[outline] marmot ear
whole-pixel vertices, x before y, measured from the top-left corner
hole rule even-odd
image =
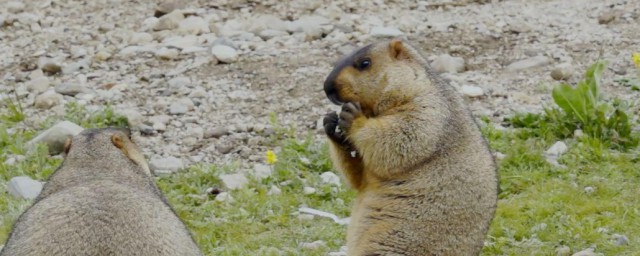
[[[63,151],[65,155],[68,154],[71,147],[72,140],[71,138],[67,138],[64,145],[63,150]]]
[[[402,41],[398,39],[392,39],[389,44],[389,48],[391,53],[391,57],[397,59],[403,59],[408,58],[407,50],[404,45]]]
[[[123,138],[121,134],[113,134],[111,138],[113,144],[119,149],[128,157],[128,152],[125,143],[125,138]]]

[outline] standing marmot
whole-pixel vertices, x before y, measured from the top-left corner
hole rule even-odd
[[[173,211],[155,184],[146,161],[137,146],[131,141],[129,130],[125,129],[108,128],[86,130],[66,142],[65,149],[66,155],[62,164],[49,179],[45,186],[33,205],[19,217],[0,255],[7,256],[46,255],[51,256],[96,255],[147,255],[151,256],[202,255],[199,249],[185,226]]]
[[[426,61],[417,50],[397,39],[362,47],[339,62],[324,82],[324,89],[329,99],[336,104],[343,104],[341,114],[329,113],[324,120],[325,130],[331,142],[330,150],[333,162],[358,192],[352,213],[347,235],[348,256],[391,255],[450,255],[455,256],[478,255],[496,209],[498,188],[496,167],[491,153],[477,126],[456,90],[431,71]]]

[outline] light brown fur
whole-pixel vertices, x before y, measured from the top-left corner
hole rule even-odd
[[[202,255],[186,227],[173,211],[155,184],[144,157],[136,145],[131,141],[128,130],[124,129],[107,128],[86,130],[72,138],[65,146],[66,155],[62,164],[49,179],[42,191],[30,208],[19,217],[0,255],[5,256],[24,256],[49,255],[53,256],[90,255],[119,255]]]
[[[455,256],[478,255],[495,212],[498,191],[496,167],[489,149],[477,126],[458,93],[453,88],[431,71],[425,59],[414,48],[399,40],[391,40],[364,47],[343,59],[334,69],[325,82],[326,95],[336,104],[343,104],[342,113],[329,113],[325,119],[325,128],[331,142],[330,153],[335,166],[344,174],[350,185],[358,191],[353,208],[347,236],[348,256],[394,255],[448,255]]]

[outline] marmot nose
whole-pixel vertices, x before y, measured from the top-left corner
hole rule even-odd
[[[338,91],[336,87],[336,85],[334,81],[327,80],[326,82],[325,80],[324,88],[326,95],[331,102],[337,105],[341,105],[342,103],[339,99]]]

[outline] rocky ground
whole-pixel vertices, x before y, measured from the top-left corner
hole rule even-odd
[[[603,90],[606,95],[634,99],[638,94],[612,80],[634,75],[631,53],[640,49],[640,1],[630,0],[578,1],[563,0],[445,1],[345,1],[300,0],[286,1],[243,1],[239,0],[201,1],[48,0],[18,1],[0,0],[0,99],[19,99],[27,117],[22,128],[37,129],[48,118],[63,115],[65,103],[74,102],[94,111],[108,105],[129,118],[130,126],[138,130],[136,138],[157,171],[171,171],[193,163],[226,163],[238,160],[244,168],[251,168],[254,162],[264,161],[265,151],[270,149],[269,136],[277,130],[270,118],[275,113],[277,125],[294,128],[300,136],[311,132],[322,139],[319,122],[326,112],[336,109],[325,97],[322,84],[334,61],[354,48],[385,37],[402,37],[419,47],[445,77],[467,97],[470,106],[476,116],[489,116],[498,126],[504,117],[519,111],[538,111],[550,101],[550,86],[563,79],[574,82],[581,77],[586,67],[601,57],[610,63]]]

